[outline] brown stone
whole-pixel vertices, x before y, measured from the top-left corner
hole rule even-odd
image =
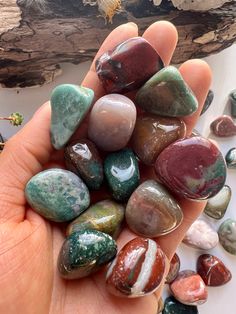
[[[179,272],[180,268],[180,261],[179,256],[175,253],[173,257],[170,262],[170,265],[169,272],[166,278],[166,283],[168,284],[172,282],[173,282],[173,281],[177,276]]]

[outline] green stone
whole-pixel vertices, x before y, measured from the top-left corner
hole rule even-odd
[[[67,232],[67,236],[77,231],[90,229],[91,230],[96,230],[108,234],[116,239],[121,231],[121,225],[124,218],[124,212],[125,210],[123,206],[111,200],[105,200],[97,203],[88,208],[85,212],[68,225]]]
[[[164,309],[162,312],[162,314],[197,314],[199,313],[197,307],[183,304],[176,300],[174,297],[170,296],[165,301],[164,305]]]
[[[138,92],[136,96],[136,104],[144,110],[148,112],[163,116],[176,117],[183,116],[187,116],[193,114],[198,108],[198,102],[195,96],[183,79],[180,73],[176,68],[172,66],[168,66],[155,74],[152,78],[147,81],[144,85]]]
[[[228,168],[231,169],[236,169],[236,149],[235,147],[231,149],[230,149],[227,153],[225,157],[226,163]]]
[[[69,221],[79,216],[83,211],[87,209],[90,203],[90,197],[89,192],[86,186],[80,178],[70,171],[53,168],[55,169],[46,170],[39,173],[30,179],[26,186],[25,191],[26,199],[33,209],[39,214],[49,220],[57,222],[64,222]]]
[[[117,250],[116,242],[108,235],[104,233],[94,230],[84,230],[72,233],[64,242],[58,257],[58,269],[61,276],[66,279],[75,279],[85,277],[98,270],[104,265],[108,263],[116,256]]]
[[[65,145],[74,133],[81,123],[89,110],[93,101],[94,93],[91,89],[80,86],[68,84],[64,84],[56,87],[53,91],[51,98],[51,106],[52,110],[51,121],[51,142],[55,149],[60,149],[65,146]]]
[[[219,240],[224,249],[228,252],[233,255],[236,255],[236,221],[232,219],[227,219],[221,224],[219,230],[218,229]]]
[[[119,201],[123,201],[127,200],[139,184],[139,179],[140,179],[138,163],[136,157],[131,149],[123,149],[123,150],[110,154],[106,158],[104,164],[104,170],[106,179],[108,183],[110,189],[114,198]]]

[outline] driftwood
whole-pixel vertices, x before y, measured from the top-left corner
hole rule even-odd
[[[189,12],[176,10],[169,1],[163,0],[161,6],[154,6],[152,1],[146,0],[138,0],[124,1],[123,10],[113,17],[113,23],[105,23],[104,17],[99,16],[98,7],[88,5],[84,6],[82,0],[48,0],[48,6],[43,14],[39,9],[26,8],[23,1],[18,0],[0,0],[0,85],[7,87],[21,87],[39,85],[52,81],[54,77],[60,73],[59,63],[70,62],[77,64],[93,58],[100,45],[109,32],[118,25],[132,20],[138,24],[141,32],[151,23],[158,20],[167,20],[173,22],[179,30],[179,43],[172,62],[178,64],[190,58],[203,57],[220,51],[233,44],[236,37],[236,6],[235,2],[226,3],[223,7],[203,13],[199,12]]]

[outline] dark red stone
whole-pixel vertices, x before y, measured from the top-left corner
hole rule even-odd
[[[233,120],[230,116],[224,115],[219,117],[211,123],[210,127],[212,131],[214,134],[215,135],[219,137],[226,137],[235,136],[236,134],[236,126]]]
[[[180,261],[179,257],[175,252],[175,254],[172,259],[171,258],[169,272],[166,278],[166,283],[169,284],[176,278],[179,272],[180,268]]]
[[[146,81],[163,67],[163,63],[160,57],[154,48],[142,37],[136,37],[127,40],[116,47],[112,50],[105,53],[96,61],[96,69],[98,76],[102,83],[107,93],[124,93],[141,87]]]
[[[199,275],[200,275],[207,286],[219,286],[223,285],[227,283],[231,280],[232,276],[231,273],[220,259],[212,255],[208,254],[204,254],[200,256],[199,257],[197,263],[197,271]]]

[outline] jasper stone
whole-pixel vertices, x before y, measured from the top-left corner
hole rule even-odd
[[[67,236],[73,233],[82,230],[86,230],[90,229],[100,231],[108,234],[114,238],[117,238],[121,229],[121,225],[124,218],[124,210],[125,210],[123,206],[111,200],[103,200],[91,206],[83,213],[77,218],[68,225],[67,230]]]
[[[179,272],[180,268],[180,261],[179,256],[175,253],[170,262],[170,266],[168,274],[166,278],[166,279],[165,283],[170,284],[177,276]]]
[[[88,208],[90,201],[90,197],[88,189],[81,179],[73,173],[69,171],[55,168],[53,169],[43,171],[32,177],[27,184],[25,190],[25,195],[28,202],[36,212],[47,219],[57,222],[62,222],[69,221],[80,215],[85,210]]]
[[[172,296],[170,296],[165,300],[164,307],[162,314],[197,314],[199,313],[197,307],[195,306],[187,305],[183,304],[178,301]]]
[[[206,302],[208,297],[208,293],[204,282],[200,276],[196,272],[189,270],[184,270],[179,273],[177,277],[170,285],[170,289],[174,297],[180,302],[187,305],[198,305],[202,304]]]
[[[142,37],[137,37],[129,39],[115,47],[114,49],[103,54],[96,62],[96,69],[98,76],[102,83],[107,93],[122,93],[136,89],[140,87],[153,75],[163,67],[163,63],[160,57],[154,48]]]
[[[230,116],[224,115],[219,117],[212,122],[210,126],[211,130],[215,136],[222,137],[228,137],[236,135],[236,126],[233,120]]]
[[[104,265],[110,262],[116,255],[117,251],[117,247],[115,241],[108,235],[104,233],[94,230],[81,230],[73,233],[67,238],[63,244],[59,254],[58,261],[58,269],[61,276],[66,279],[76,279],[80,278],[85,277],[98,270]]]
[[[207,139],[196,136],[193,137],[177,141],[164,149],[157,159],[155,166],[155,169],[159,179],[172,191],[182,197],[187,198],[200,200],[203,199],[207,199],[214,196],[221,190],[225,183],[226,177],[226,165],[223,157],[217,146]]]
[[[236,89],[232,91],[229,95],[229,97],[231,105],[231,113],[232,117],[236,118]]]
[[[173,197],[166,189],[166,188],[159,183],[153,180],[149,180],[142,183],[134,192],[131,196],[128,202],[125,213],[126,221],[130,229],[137,234],[142,236],[149,237],[155,237],[163,235],[169,233],[178,227],[182,221],[183,217],[182,211],[176,200]]]
[[[213,197],[209,199],[204,210],[205,214],[215,219],[219,219],[223,218],[228,207],[229,203],[231,199],[231,193],[232,195],[231,188],[227,185],[225,185],[220,191],[220,192]]]
[[[138,186],[140,177],[138,163],[136,157],[133,152],[129,149],[126,149],[110,154],[107,156],[104,162],[104,170],[106,179],[110,189],[114,198],[119,201],[123,201],[127,200],[136,188]]]
[[[200,115],[203,115],[209,108],[213,101],[214,97],[214,92],[211,90],[209,90],[208,94],[205,101],[203,108]]]
[[[186,116],[193,114],[197,110],[198,106],[198,102],[196,98],[193,93],[184,81],[180,73],[176,68],[172,66],[168,66],[155,74],[151,79],[147,81],[144,85],[138,92],[136,96],[136,104],[144,110],[148,112],[163,116],[173,117]]]
[[[89,189],[95,190],[99,189],[103,181],[103,166],[102,161],[99,155],[99,153],[94,144],[90,141],[86,139],[80,139],[82,140],[77,140],[70,143],[65,149],[64,155],[67,168],[69,170],[80,176],[85,182]]]
[[[163,279],[166,267],[165,256],[159,245],[154,241],[150,239],[137,237],[126,244],[118,254],[116,258],[109,267],[106,278],[106,281],[109,292],[117,296],[138,297],[153,293],[160,285]]]
[[[231,273],[220,259],[212,255],[208,254],[204,254],[200,256],[199,257],[197,263],[197,271],[207,286],[219,286],[223,285],[227,283],[231,280],[232,276]]]
[[[138,117],[136,123],[134,131],[132,137],[132,147],[142,162],[148,165],[154,164],[157,158],[161,151],[173,142],[179,139],[184,137],[186,133],[186,128],[185,124],[182,120],[175,118],[169,118],[159,117],[155,115],[149,114],[145,114]]]
[[[232,219],[227,219],[221,224],[219,230],[218,229],[219,239],[221,244],[226,251],[231,254],[236,255],[236,221]]]
[[[231,148],[227,153],[225,157],[226,163],[227,163],[227,167],[230,169],[236,169],[236,148]]]
[[[199,219],[193,222],[193,223],[188,230],[183,240],[184,243],[192,247],[204,250],[209,250],[213,248],[218,244],[219,240],[219,238],[217,232],[212,228],[210,224],[203,220]]]
[[[68,84],[64,84],[56,87],[53,91],[51,98],[51,107],[52,111],[51,118],[51,142],[55,149],[60,149],[65,146],[65,145],[81,123],[89,110],[93,101],[94,93],[91,89],[80,86]]]
[[[135,125],[136,119],[136,108],[133,102],[128,98],[122,95],[115,94],[111,94],[102,97],[94,105],[90,115],[89,125],[88,132],[89,138],[101,149],[107,151],[115,151],[124,148],[127,144],[132,134]]]

